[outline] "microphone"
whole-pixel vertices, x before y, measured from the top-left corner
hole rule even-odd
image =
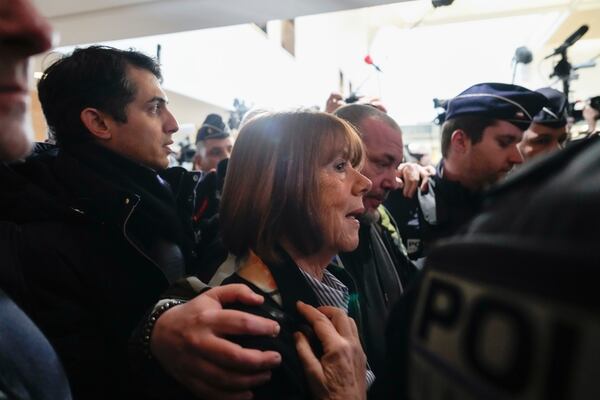
[[[559,47],[555,49],[553,53],[543,59],[546,59],[563,52],[569,47],[579,40],[589,29],[588,25],[583,25],[579,28],[564,41]]]
[[[529,64],[532,60],[533,56],[532,57],[532,52],[526,47],[525,46],[521,46],[516,49],[513,59],[515,63]]]
[[[345,102],[349,104],[358,101],[360,98],[357,93],[358,93],[360,89],[372,75],[374,73],[372,72],[360,83],[356,89],[351,91],[350,96],[345,99]],[[364,58],[365,63],[374,67],[376,71],[381,73],[383,72],[379,66],[375,64],[374,64],[373,60],[370,55],[366,55]]]
[[[516,76],[517,66],[520,63],[524,64],[528,64],[532,61],[533,57],[532,53],[526,46],[521,46],[516,49],[513,58],[513,64],[512,83],[514,84]]]
[[[367,64],[372,65],[378,72],[382,72],[381,68],[373,62],[373,61],[370,55],[366,55],[364,58],[364,62]]]

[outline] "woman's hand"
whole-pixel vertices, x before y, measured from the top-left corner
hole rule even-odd
[[[317,337],[321,341],[323,349],[323,355],[320,360],[314,354],[306,337],[300,332],[295,333],[296,347],[300,358],[303,364],[313,398],[320,400],[366,400],[366,357],[361,346],[356,325],[353,319],[347,316],[343,310],[333,307],[322,307],[316,308],[298,301],[297,306],[299,311],[311,325]]]

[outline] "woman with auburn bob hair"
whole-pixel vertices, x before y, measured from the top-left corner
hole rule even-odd
[[[365,369],[366,359],[361,348],[357,326],[347,313],[360,324],[359,308],[352,281],[344,271],[329,264],[339,252],[353,251],[357,246],[359,223],[356,217],[364,212],[362,198],[372,183],[359,172],[364,156],[362,142],[352,126],[331,114],[299,111],[263,114],[244,124],[230,157],[220,208],[220,221],[224,244],[236,257],[237,272],[222,283],[244,283],[266,299],[261,306],[251,307],[239,305],[232,307],[276,320],[282,328],[277,337],[233,337],[243,347],[278,351],[282,356],[282,365],[273,371],[271,380],[254,391],[255,398],[290,399],[364,398],[367,385],[373,381],[373,374]],[[340,350],[339,343],[346,347],[345,355],[352,353],[347,362],[331,353]]]

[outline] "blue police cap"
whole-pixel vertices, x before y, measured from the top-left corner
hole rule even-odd
[[[209,114],[198,131],[196,138],[196,144],[200,141],[211,139],[222,139],[230,136],[230,132],[228,128],[224,122],[221,116],[217,114]]]
[[[548,104],[541,109],[533,118],[533,122],[554,127],[561,127],[567,124],[567,114],[568,102],[566,96],[561,92],[549,87],[545,87],[536,90],[536,92],[543,94],[548,100]]]
[[[500,83],[482,83],[472,86],[447,102],[446,109],[446,121],[464,115],[478,115],[487,118],[505,120],[524,130],[529,126],[534,117],[549,102],[544,95],[516,85]]]

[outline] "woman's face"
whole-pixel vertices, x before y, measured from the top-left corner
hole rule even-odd
[[[364,213],[362,197],[371,188],[371,181],[351,166],[349,161],[340,156],[322,168],[319,174],[319,182],[321,197],[321,220],[323,224],[324,242],[324,249],[340,252],[353,251],[358,245],[359,220],[356,218]]]

